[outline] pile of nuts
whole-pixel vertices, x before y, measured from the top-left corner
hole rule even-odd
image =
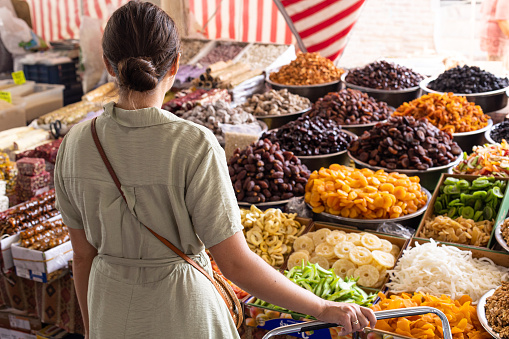
[[[244,47],[243,45],[231,43],[221,43],[216,46],[204,57],[199,60],[198,63],[204,66],[209,66],[207,65],[213,64],[220,61],[227,61],[231,60],[241,52]]]
[[[424,119],[417,120],[412,117],[391,117],[384,123],[379,123],[370,130],[364,132],[362,136],[351,144],[349,150],[354,157],[363,162],[367,162],[372,166],[381,166],[391,170],[398,169],[409,169],[426,170],[432,167],[444,166],[455,160],[462,152],[457,143],[452,141],[451,135],[441,131]]]
[[[195,55],[197,55],[204,46],[204,45],[208,43],[206,40],[197,40],[183,39],[182,42],[182,54],[180,58],[180,64],[183,65],[187,64]]]
[[[380,102],[360,91],[352,89],[343,89],[338,92],[332,92],[315,102],[311,111],[307,114],[313,117],[318,116],[326,119],[330,119],[341,125],[348,125],[365,124],[382,121],[388,118],[391,112],[389,108],[385,102]]]
[[[262,94],[256,94],[249,98],[242,106],[245,111],[256,116],[281,115],[289,114],[298,112],[308,108],[311,106],[309,99],[295,94],[290,93],[286,88],[281,90],[271,90]]]
[[[483,113],[481,107],[469,101],[464,97],[456,96],[451,93],[440,94],[436,93],[432,93],[420,97],[410,102],[403,103],[393,114],[395,116],[411,116],[417,119],[426,118],[429,122],[443,131],[451,133],[458,133],[474,131],[484,128],[488,125],[489,116]]]
[[[278,72],[274,72],[270,74],[269,79],[276,83],[286,85],[296,85],[298,86],[320,84],[334,82],[339,80],[344,72],[344,70],[336,67],[329,59],[322,57],[317,53],[299,53],[296,59],[289,64],[282,67]]]
[[[509,78],[500,78],[489,72],[483,70],[476,66],[469,66],[465,65],[461,67],[459,66],[448,70],[441,74],[434,80],[429,83],[428,87],[433,90],[441,92],[450,92],[467,94],[488,92],[504,88],[509,86]]]
[[[310,173],[306,166],[301,164],[300,160],[291,152],[281,150],[279,144],[273,143],[266,139],[255,142],[243,150],[236,149],[228,164],[229,174],[233,184],[236,195],[238,201],[244,201],[252,204],[273,201],[277,201],[289,199],[295,196],[300,196],[304,195],[304,188]]]
[[[246,112],[240,107],[231,108],[226,102],[222,100],[215,101],[217,102],[196,106],[190,110],[179,110],[175,112],[176,115],[182,118],[204,126],[212,130],[220,142],[224,142],[224,134],[219,124],[230,124],[237,125],[257,122],[256,118],[251,114]]]
[[[347,83],[355,85],[374,89],[391,90],[398,90],[416,87],[424,78],[423,76],[406,67],[383,61],[379,61],[369,64],[362,68],[351,69],[345,79]]]
[[[501,235],[508,245],[509,245],[509,218],[507,219],[505,219],[503,223],[500,226]]]
[[[485,307],[486,317],[490,326],[494,329],[493,330],[499,334],[500,338],[509,338],[509,282],[505,281],[507,282],[502,282],[502,285],[497,288],[493,294],[493,295],[487,298]]]
[[[288,123],[280,127],[276,130],[272,130],[263,134],[261,138],[267,138],[273,143],[278,142],[280,146],[283,150],[290,151],[299,156],[313,156],[318,155],[331,154],[346,150],[348,146],[353,140],[351,136],[341,130],[341,126],[337,125],[333,120],[328,120],[318,116],[315,117],[303,116],[296,120]]]
[[[249,47],[249,49],[240,57],[239,61],[250,64],[252,69],[264,69],[269,66],[283,53],[289,48],[285,45],[270,45],[254,44]]]

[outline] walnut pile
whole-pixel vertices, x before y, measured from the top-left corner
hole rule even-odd
[[[506,219],[500,227],[501,227],[501,234],[503,238],[506,242],[508,245],[509,243],[509,219]]]
[[[501,286],[496,289],[493,295],[488,298],[487,299],[485,307],[486,317],[490,326],[499,334],[501,338],[505,339],[509,339],[509,282],[503,282]]]

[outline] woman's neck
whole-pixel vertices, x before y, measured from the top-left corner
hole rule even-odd
[[[160,108],[163,103],[165,93],[161,91],[156,88],[153,92],[137,92],[133,91],[126,93],[121,93],[117,102],[116,107],[127,110],[133,110],[152,107],[156,107]]]

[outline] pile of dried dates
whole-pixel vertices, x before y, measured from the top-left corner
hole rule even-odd
[[[380,102],[360,91],[352,89],[343,89],[338,92],[332,92],[328,94],[314,103],[312,109],[308,114],[313,117],[318,116],[327,119],[333,120],[340,125],[346,125],[365,124],[382,121],[390,117],[391,111],[385,102]]]
[[[272,130],[263,134],[262,139],[267,138],[273,143],[277,142],[283,150],[292,152],[298,156],[310,156],[331,154],[346,150],[348,146],[353,140],[353,137],[342,131],[340,126],[332,120],[327,120],[319,116],[312,117],[308,116],[302,116],[296,120],[288,123],[280,127],[276,130]]]
[[[229,174],[233,184],[236,195],[238,201],[242,201],[250,203],[260,203],[272,201],[277,201],[289,199],[295,196],[302,196],[305,192],[305,186],[309,177],[310,173],[306,166],[301,164],[300,160],[291,152],[281,150],[279,144],[278,144],[265,139],[255,142],[243,150],[237,148],[228,163]]]
[[[424,119],[416,120],[412,117],[390,117],[386,123],[379,123],[370,130],[364,132],[362,136],[351,144],[349,150],[355,158],[372,166],[378,166],[390,169],[407,169],[426,170],[430,168],[447,165],[456,159],[462,152],[457,143],[452,141],[452,136],[448,133],[441,131]]]
[[[382,60],[369,64],[362,68],[351,69],[345,79],[347,83],[369,88],[387,90],[398,90],[415,87],[419,85],[420,81],[424,79],[423,76],[406,67],[402,66]]]

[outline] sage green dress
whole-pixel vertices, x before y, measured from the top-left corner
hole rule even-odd
[[[105,167],[93,142],[89,121],[74,126],[65,138],[59,150],[55,170],[55,183],[57,206],[67,227],[84,229],[88,240],[98,251],[90,272],[88,299],[91,339],[134,338],[239,338],[235,326],[222,299],[213,286],[202,274],[171,251],[141,225],[140,221],[167,239],[197,261],[211,274],[210,262],[204,251],[242,230],[239,210],[229,177],[224,152],[211,132],[207,129],[179,118],[168,112],[157,108],[130,110],[118,109],[111,101],[97,121],[97,132],[104,149],[122,185],[128,204],[124,202]]]

